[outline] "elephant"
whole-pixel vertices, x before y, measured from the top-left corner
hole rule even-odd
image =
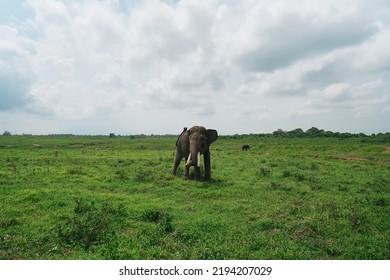
[[[242,146],[242,151],[245,151],[250,150],[250,146],[246,144]]]
[[[178,167],[182,159],[185,158],[186,162],[185,167],[184,178],[187,179],[189,178],[189,170],[191,166],[194,166],[195,173],[194,180],[199,181],[201,176],[200,171],[200,155],[204,154],[203,155],[204,159],[204,166],[205,170],[204,179],[206,181],[210,181],[211,179],[210,150],[209,149],[210,144],[217,140],[218,136],[218,132],[213,129],[207,129],[202,126],[194,126],[189,129],[185,127],[182,132],[179,136],[176,142],[176,152],[172,174],[175,175]]]

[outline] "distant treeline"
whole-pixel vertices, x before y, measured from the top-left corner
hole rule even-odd
[[[224,136],[222,137],[237,139],[244,138],[249,136],[256,137],[266,137],[289,138],[348,138],[355,138],[370,139],[374,138],[380,140],[386,141],[390,141],[390,132],[367,135],[367,134],[362,133],[335,132],[334,132],[316,128],[317,127],[313,127],[305,131],[303,129],[299,128],[290,131],[286,131],[279,129],[271,133],[255,134],[240,134],[242,135],[237,134],[229,136]]]
[[[221,138],[240,139],[250,137],[265,137],[288,138],[353,138],[370,139],[374,139],[387,142],[390,141],[390,132],[373,134],[369,135],[362,133],[337,132],[327,131],[320,129],[313,127],[305,131],[303,129],[299,128],[289,131],[285,131],[281,129],[278,129],[272,133],[248,134],[220,135]],[[131,139],[149,138],[158,137],[177,137],[177,135],[168,134],[162,135],[158,135],[152,134],[148,135],[144,134],[130,135],[115,135],[114,133],[110,133],[107,135],[86,135],[64,134],[57,134],[41,135],[41,136],[64,137],[128,137]],[[11,136],[12,134],[6,130],[2,135],[5,136]],[[34,136],[31,134],[21,134],[24,136]]]
[[[120,137],[127,137],[131,139],[152,138],[159,138],[163,137],[167,138],[172,137],[177,137],[178,135],[169,134],[161,135],[152,134],[148,135],[144,134],[130,135],[115,135],[114,133],[110,133],[106,135],[101,134],[91,135],[70,134],[68,133],[64,134],[58,133],[60,134],[45,134],[47,135],[40,134],[42,135],[28,134],[24,133],[20,135],[21,134],[12,134],[8,131],[6,131],[2,134],[0,134],[0,136],[16,136],[37,137],[86,137],[84,138],[93,137],[100,137],[104,138],[107,137],[111,138]]]

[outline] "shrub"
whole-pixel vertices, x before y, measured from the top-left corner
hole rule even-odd
[[[119,209],[115,209],[107,203],[98,206],[94,201],[87,201],[79,199],[80,200],[76,200],[76,205],[72,215],[64,218],[62,222],[57,227],[58,236],[61,242],[66,245],[81,246],[87,250],[93,245],[101,243],[105,240],[109,240],[115,238],[116,233],[115,229],[118,218],[124,216]]]
[[[141,169],[140,171],[139,169],[134,177],[134,181],[142,183],[154,182],[155,178],[153,172],[154,171],[149,170],[145,170]]]
[[[145,210],[142,215],[142,220],[144,221],[156,223],[160,222],[163,216],[163,212],[162,212],[158,210]]]
[[[159,210],[147,210],[143,212],[142,216],[142,220],[145,221],[149,222],[158,223],[160,228],[163,233],[170,233],[174,231],[174,227],[172,223],[173,219],[173,217],[170,213],[166,213]]]
[[[258,175],[262,177],[266,177],[270,175],[271,171],[270,169],[265,167],[261,167],[257,172]]]
[[[291,171],[289,170],[283,170],[282,175],[283,178],[291,177],[293,175]]]

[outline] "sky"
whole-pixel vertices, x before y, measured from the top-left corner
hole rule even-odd
[[[218,130],[219,134],[269,133],[279,129],[289,131],[298,128],[306,130],[312,127],[333,131],[371,134],[390,131],[390,3],[386,0],[299,0],[293,1],[269,0],[251,1],[218,0],[146,1],[104,0],[0,0],[0,134],[6,131],[16,134],[59,134],[64,133],[89,135],[114,133],[118,135],[142,134],[179,134],[185,126],[200,125]]]

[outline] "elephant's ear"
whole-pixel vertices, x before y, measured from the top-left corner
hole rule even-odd
[[[207,133],[206,131],[207,137],[207,141],[208,145],[209,145],[215,141],[217,140],[218,136],[218,134],[216,130],[211,129],[207,129]]]

